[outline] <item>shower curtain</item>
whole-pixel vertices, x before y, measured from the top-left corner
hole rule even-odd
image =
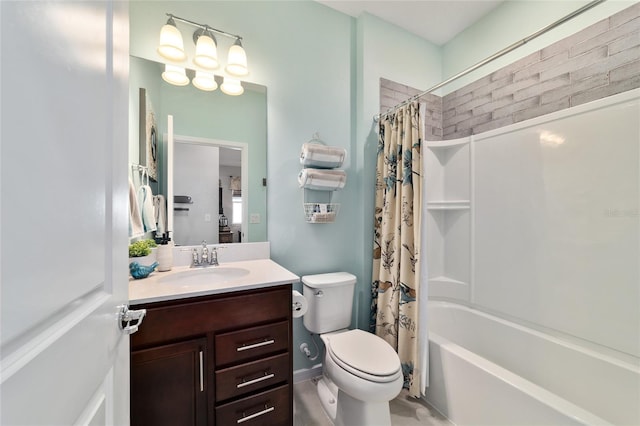
[[[418,102],[413,102],[380,119],[377,159],[372,284],[372,311],[370,329],[391,344],[400,357],[404,378],[404,385],[412,396],[418,397],[425,391],[421,372],[423,363],[419,338],[421,324],[419,304],[420,292],[421,210],[421,174],[422,168],[421,147],[423,130]]]

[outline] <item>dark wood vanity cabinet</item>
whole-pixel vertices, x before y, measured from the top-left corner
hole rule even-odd
[[[206,339],[196,339],[183,342],[159,346],[131,352],[131,412],[132,424],[159,425],[207,425],[207,403],[204,379],[200,372],[206,358]]]
[[[133,426],[246,425],[293,425],[293,414],[291,284],[259,289],[186,299],[137,305],[135,309],[146,308],[147,314],[138,332],[131,336],[131,422]]]

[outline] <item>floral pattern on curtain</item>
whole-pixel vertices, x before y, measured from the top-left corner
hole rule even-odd
[[[400,357],[404,378],[404,385],[412,396],[419,397],[421,392],[418,335],[419,314],[418,309],[420,226],[421,198],[421,153],[422,131],[418,102],[413,102],[380,120],[377,158],[372,285],[372,299],[370,329],[391,344]]]

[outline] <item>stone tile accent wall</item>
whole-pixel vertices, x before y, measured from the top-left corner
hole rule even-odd
[[[426,103],[425,123],[426,127],[424,136],[426,140],[442,140],[443,133],[442,128],[442,97],[435,95],[429,94],[421,98],[421,102]],[[386,79],[380,78],[380,113],[384,113],[389,109],[415,95],[421,91]]]
[[[546,47],[445,96],[441,105],[441,123],[431,123],[435,133],[442,132],[437,139],[431,135],[424,135],[429,140],[446,140],[480,133],[640,87],[640,2],[588,27],[575,34]],[[381,79],[381,112],[417,93],[417,90]],[[428,104],[437,104],[436,98],[429,94],[426,98]],[[430,119],[435,120],[438,115],[433,115]]]
[[[640,2],[577,33],[523,58],[444,97],[443,102],[443,127],[445,140],[479,133],[640,87]]]

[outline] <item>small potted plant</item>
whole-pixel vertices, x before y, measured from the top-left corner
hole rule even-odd
[[[153,239],[147,239],[145,240],[140,240],[130,244],[129,247],[129,258],[145,258],[145,259],[134,259],[139,262],[143,263],[148,260],[155,261],[155,254],[152,250],[152,248],[158,247]],[[147,260],[146,256],[150,256]]]

